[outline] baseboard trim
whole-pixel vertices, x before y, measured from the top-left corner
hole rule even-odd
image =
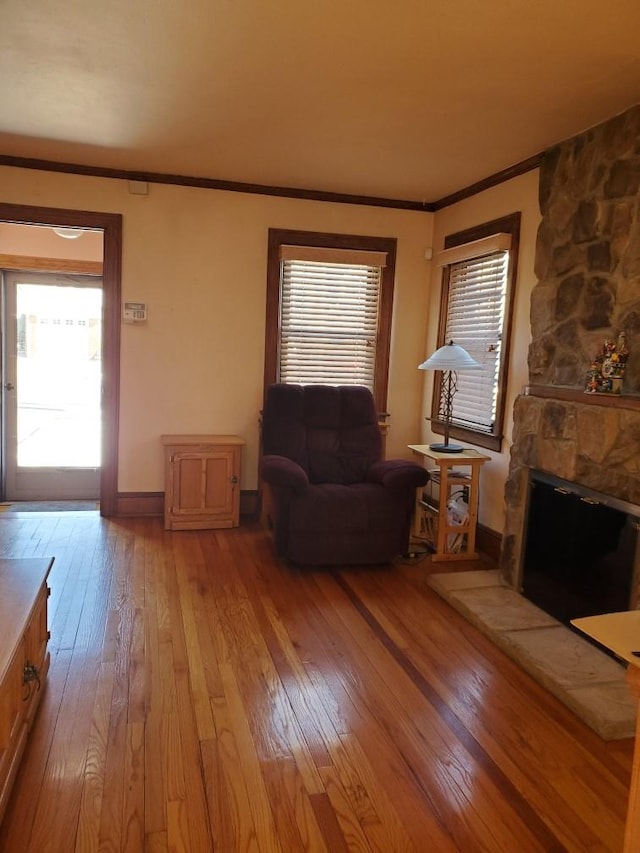
[[[496,531],[482,525],[478,524],[476,531],[476,546],[478,550],[497,562],[499,561],[502,542],[502,535]]]
[[[153,516],[162,517],[164,513],[164,492],[118,492],[116,500],[116,517],[134,517]],[[257,490],[243,490],[240,495],[240,515],[257,519],[259,511],[259,495]]]
[[[120,517],[147,516],[163,516],[164,512],[164,492],[129,492],[125,493],[119,492],[116,498],[116,516]]]

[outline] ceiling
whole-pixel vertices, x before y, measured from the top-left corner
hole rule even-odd
[[[640,102],[640,2],[634,0],[410,0],[123,0],[0,0],[0,154],[85,165],[423,202],[434,202],[517,163]]]

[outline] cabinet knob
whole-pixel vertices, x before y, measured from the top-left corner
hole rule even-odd
[[[27,687],[26,693],[23,697],[23,701],[27,701],[30,697],[32,693],[32,688],[34,681],[36,684],[36,691],[39,691],[41,685],[39,669],[36,665],[27,662],[24,667],[23,676],[23,686]]]
[[[232,475],[229,479],[230,482],[235,485],[238,481],[238,477],[236,475]]]

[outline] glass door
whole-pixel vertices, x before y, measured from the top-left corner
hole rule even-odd
[[[7,500],[93,499],[99,497],[101,430],[101,347],[102,282],[100,277],[13,272],[6,274],[6,336],[4,389],[5,411],[5,492]]]

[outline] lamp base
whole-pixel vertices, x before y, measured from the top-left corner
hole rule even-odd
[[[436,443],[428,445],[431,450],[446,453],[461,453],[464,449],[461,445],[449,444]]]

